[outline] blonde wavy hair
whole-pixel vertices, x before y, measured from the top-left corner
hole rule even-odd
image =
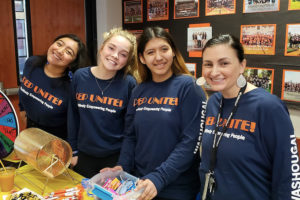
[[[139,78],[137,70],[138,57],[137,56],[137,45],[136,38],[133,34],[126,30],[124,30],[120,27],[116,28],[114,28],[107,32],[104,32],[103,34],[103,38],[104,40],[99,51],[97,52],[100,52],[105,45],[112,37],[117,36],[121,36],[127,39],[130,43],[131,44],[129,54],[128,59],[126,64],[122,70],[124,73],[124,75],[130,74],[134,76],[138,81],[139,79]]]

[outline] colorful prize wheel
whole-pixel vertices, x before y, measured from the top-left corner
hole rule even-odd
[[[19,126],[17,116],[15,111],[10,101],[6,95],[0,90],[0,158],[4,158],[10,154],[14,149],[14,142],[16,137],[17,137],[19,130]]]

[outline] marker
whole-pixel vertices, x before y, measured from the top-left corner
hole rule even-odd
[[[57,194],[70,192],[79,190],[83,190],[83,187],[80,185],[78,185],[78,186],[70,188],[59,190],[55,191],[50,193],[49,196]]]
[[[82,191],[81,190],[77,190],[77,191],[68,192],[64,193],[60,193],[54,194],[50,196],[47,196],[46,199],[51,199],[57,197],[57,198],[64,197],[80,196],[82,195]]]

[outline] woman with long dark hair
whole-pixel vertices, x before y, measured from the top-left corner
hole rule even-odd
[[[40,56],[33,56],[27,59],[24,69],[21,84],[19,91],[19,98],[20,102],[21,118],[27,126],[27,128],[36,127],[41,129],[63,139],[67,140],[67,111],[70,93],[70,75],[76,71],[79,68],[89,65],[89,61],[86,48],[80,38],[73,34],[65,34],[57,37],[49,48],[46,55]]]
[[[195,84],[195,80],[191,75],[186,67],[185,63],[170,34],[162,28],[158,27],[150,27],[145,29],[138,42],[138,50],[139,60],[138,71],[142,82],[135,88],[128,106],[128,110],[126,116],[126,123],[125,136],[118,165],[112,169],[115,170],[122,169],[141,178],[139,182],[136,190],[143,189],[143,192],[139,198],[141,200],[151,199],[162,200],[194,200],[199,189],[199,182],[197,168],[198,161],[193,153],[199,133],[202,103],[207,99],[203,89]],[[109,170],[104,168],[102,171]]]

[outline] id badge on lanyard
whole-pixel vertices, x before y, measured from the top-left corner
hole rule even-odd
[[[240,89],[233,108],[230,114],[224,127],[221,132],[221,133],[217,140],[217,137],[219,129],[219,120],[220,120],[223,108],[223,96],[220,102],[219,108],[219,112],[217,117],[216,126],[214,132],[214,138],[213,143],[210,160],[210,165],[208,173],[205,174],[205,182],[202,196],[202,200],[210,200],[216,188],[216,179],[214,173],[215,168],[217,159],[217,152],[220,141],[223,135],[227,130],[234,114],[235,114],[238,107],[238,103],[245,90],[247,86],[247,82],[246,85]]]
[[[209,171],[209,172],[205,174],[205,182],[202,196],[202,200],[210,200],[216,188],[216,182],[215,177],[213,173]]]

